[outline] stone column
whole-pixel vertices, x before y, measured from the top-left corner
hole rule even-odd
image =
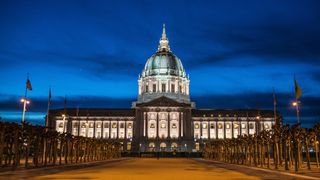
[[[159,138],[159,112],[157,112],[156,117],[156,138]]]
[[[125,118],[124,125],[125,130],[124,134],[124,138],[126,141],[127,137],[127,120]]]
[[[107,138],[111,139],[111,120],[109,120],[109,137]]]
[[[215,129],[216,139],[218,139],[218,121],[215,121]]]
[[[211,124],[209,119],[207,123],[208,131],[208,139],[211,139]]]
[[[167,129],[168,127],[168,136],[166,137],[171,138],[170,135],[170,112],[166,112],[168,113],[167,119],[168,117],[167,125],[168,123]]]
[[[96,120],[94,118],[94,122],[93,127],[94,125],[93,130],[93,136],[95,139],[96,135]]]

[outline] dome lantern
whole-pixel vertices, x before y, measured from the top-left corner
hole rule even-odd
[[[162,36],[159,41],[158,52],[164,51],[166,52],[170,52],[169,40],[168,39],[166,35],[165,24],[163,24],[163,29]]]

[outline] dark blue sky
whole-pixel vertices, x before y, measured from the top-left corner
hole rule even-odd
[[[320,121],[320,22],[320,1],[196,1],[135,1],[40,1],[26,1],[2,0],[0,4],[0,60],[1,66],[0,77],[0,116],[6,120],[20,119],[22,107],[18,100],[24,95],[26,75],[28,71],[34,90],[28,94],[32,101],[27,117],[34,122],[41,122],[46,110],[48,87],[52,86],[53,108],[63,107],[63,97],[67,96],[69,107],[114,107],[129,108],[137,95],[137,79],[148,57],[155,53],[162,30],[162,23],[166,24],[171,49],[181,60],[191,80],[190,91],[192,100],[196,102],[198,108],[251,108],[272,109],[272,86],[276,89],[279,109],[287,122],[295,122],[295,111],[289,104],[294,98],[293,75],[296,74],[296,78],[303,91],[301,116],[305,126]]]

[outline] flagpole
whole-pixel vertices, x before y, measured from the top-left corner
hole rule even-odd
[[[294,104],[292,104],[296,107],[297,117],[297,122],[299,125],[300,121],[300,104],[299,99],[302,94],[302,92],[296,80],[295,75],[294,76],[295,92],[295,98],[296,100]]]
[[[47,116],[45,124],[46,132],[49,125],[49,113],[51,101],[51,87],[49,88],[48,103],[47,112]]]
[[[277,104],[276,101],[275,91],[273,87],[273,91],[274,105],[274,116],[276,127],[279,127],[280,124],[277,119],[276,104]]]
[[[300,104],[297,98],[296,100],[296,106],[297,118],[297,122],[299,125],[300,121],[300,110],[299,107],[300,109]]]
[[[25,92],[23,102],[23,106],[22,119],[21,124],[22,122],[22,128],[24,126],[25,116],[26,107],[27,101],[27,93],[28,87],[26,82]],[[27,73],[27,81],[29,78],[29,73]]]

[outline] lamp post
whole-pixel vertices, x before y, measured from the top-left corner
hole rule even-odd
[[[22,127],[23,125],[25,120],[25,116],[26,108],[27,104],[30,104],[30,101],[25,98],[23,98],[19,101],[23,103],[23,107],[22,122]]]
[[[300,123],[300,101],[296,100],[297,101],[292,102],[292,106],[296,108],[297,116],[297,123]]]

